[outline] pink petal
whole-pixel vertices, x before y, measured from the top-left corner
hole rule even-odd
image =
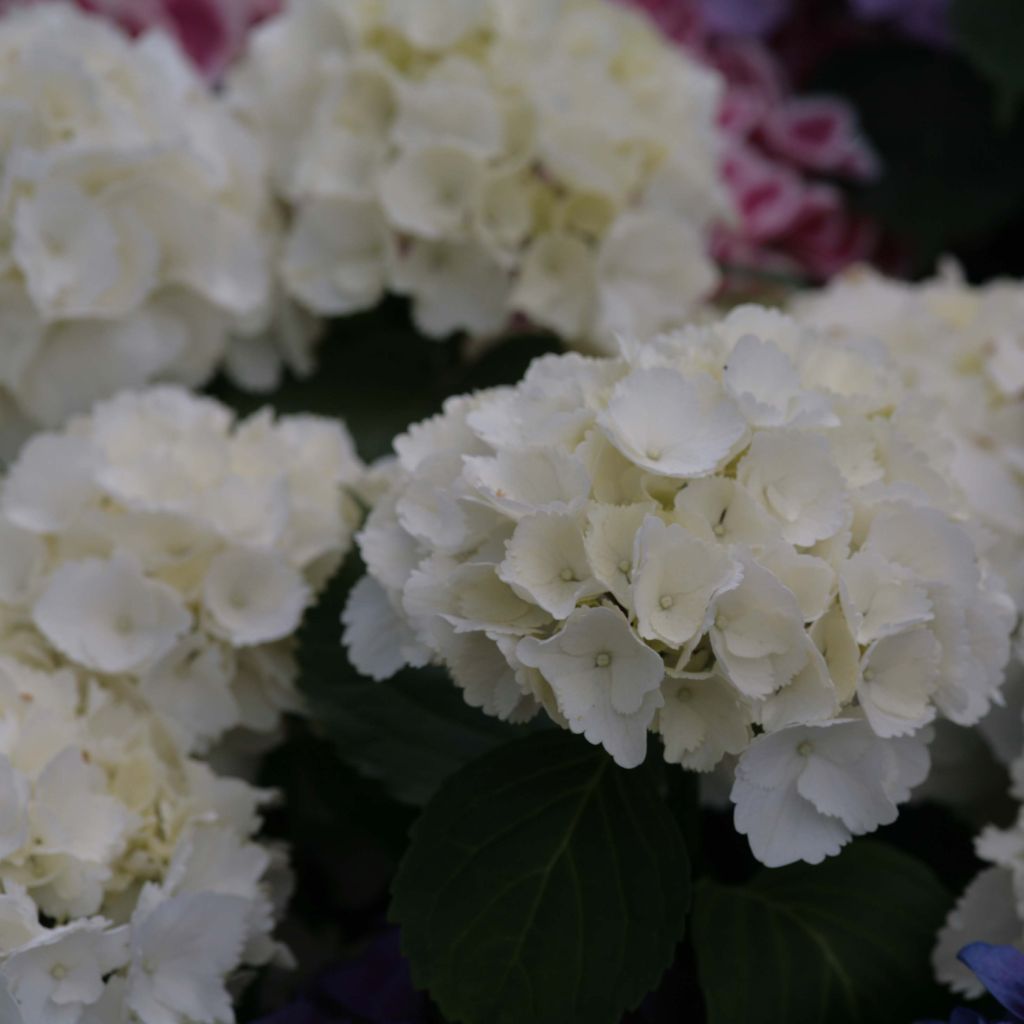
[[[229,0],[164,0],[165,11],[183,48],[204,74],[211,78],[217,77],[241,46],[246,25],[241,16],[243,10],[242,6]]]
[[[850,212],[844,206],[841,194],[830,186],[816,186],[809,190],[806,202],[798,223],[784,245],[785,250],[802,264],[812,276],[823,279],[829,278],[851,264],[867,260],[877,249],[879,242],[879,230],[876,224],[867,218]]]
[[[763,97],[766,102],[773,103],[781,101],[786,85],[782,69],[772,52],[759,41],[752,39],[718,39],[712,45],[711,62],[725,77],[730,87],[747,89]]]
[[[732,148],[726,156],[723,167],[723,174],[740,214],[744,234],[754,241],[761,242],[784,235],[792,228],[803,211],[805,200],[805,189],[798,176],[782,165],[768,161],[747,147],[740,145]]]
[[[842,101],[826,97],[801,97],[789,99],[769,113],[761,129],[763,142],[769,151],[808,169],[828,173],[843,173],[858,177],[868,177],[877,172],[877,161],[867,144],[859,135],[852,110]]]
[[[724,97],[718,115],[718,125],[724,133],[736,139],[748,138],[762,123],[770,108],[770,102],[753,90],[741,87],[730,88]]]

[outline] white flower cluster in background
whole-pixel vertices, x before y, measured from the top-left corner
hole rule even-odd
[[[838,338],[856,331],[883,340],[909,391],[929,402],[934,412],[924,420],[928,431],[915,440],[938,450],[950,465],[950,480],[960,489],[984,533],[991,566],[1004,577],[1019,606],[1024,603],[1024,282],[998,281],[978,287],[969,286],[952,266],[937,278],[918,285],[892,280],[862,267],[851,271],[820,292],[807,292],[794,303],[794,315],[804,323],[821,328]]]
[[[418,328],[434,338],[460,330],[479,337],[499,332],[517,315],[575,342],[608,346],[616,330],[643,335],[682,324],[691,308],[717,281],[706,250],[706,227],[729,213],[729,202],[718,179],[715,118],[720,92],[720,78],[676,50],[640,15],[606,0],[304,0],[254,34],[249,58],[233,79],[232,102],[267,140],[275,185],[294,213],[281,265],[287,288],[310,310],[331,316],[374,306],[388,290],[412,297]]]
[[[278,231],[260,144],[209,90],[169,38],[156,32],[134,42],[104,21],[79,12],[72,4],[55,3],[8,11],[0,20],[0,180],[0,441],[9,452],[35,424],[54,426],[118,391],[166,378],[191,386],[205,382],[225,359],[242,384],[270,386],[279,367],[278,348],[292,346],[295,363],[301,366],[310,332],[303,316],[275,301],[272,269]]]
[[[103,685],[45,649],[8,656],[11,636],[4,637],[0,659],[0,1018],[7,1024],[185,1024],[234,1020],[227,984],[236,970],[288,956],[270,937],[288,879],[280,853],[251,841],[260,824],[259,809],[269,795],[239,781],[215,776],[206,765],[181,755],[171,737],[129,688]]]
[[[377,502],[357,540],[369,572],[356,586],[344,615],[346,644],[359,671],[384,679],[406,664],[444,663],[471,705],[515,722],[544,709],[554,721],[604,747],[624,767],[643,761],[649,730],[660,735],[667,760],[704,772],[735,754],[734,817],[757,857],[770,866],[834,854],[849,838],[895,819],[898,806],[928,774],[929,724],[939,715],[966,726],[979,720],[999,694],[1016,611],[999,578],[983,563],[943,464],[916,442],[928,432],[878,342],[824,339],[777,312],[742,306],[720,322],[624,346],[621,358],[545,357],[534,362],[521,383],[450,400],[442,413],[396,439],[391,487]]]
[[[1013,945],[1024,952],[1024,806],[1021,806],[1015,823],[1005,829],[990,826],[982,830],[974,844],[979,858],[990,865],[982,870],[964,891],[939,934],[933,957],[936,976],[956,991],[971,997],[983,995],[985,990],[974,974],[958,960],[957,954],[968,943],[977,941]],[[1011,767],[1011,795],[1024,803],[1024,754]]]
[[[269,733],[296,700],[290,642],[305,610],[350,546],[359,510],[348,489],[358,484],[362,469],[346,429],[337,421],[307,416],[275,418],[267,409],[238,424],[226,407],[171,386],[111,398],[58,433],[37,434],[21,451],[0,488],[0,630],[15,631],[29,650],[45,641],[71,665],[112,685],[133,687],[189,751],[200,751],[235,726]]]

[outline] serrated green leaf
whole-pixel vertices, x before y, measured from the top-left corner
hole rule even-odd
[[[379,780],[396,799],[417,806],[426,803],[444,780],[470,761],[518,735],[514,728],[465,705],[460,692],[442,670],[406,670],[387,682],[373,682],[352,672],[340,672],[330,687],[306,688],[318,725],[335,744],[345,761],[367,777]]]
[[[600,750],[565,732],[555,731],[511,743],[461,770],[442,787],[414,827],[410,846],[395,882],[391,917],[401,925],[416,984],[428,990],[448,1019],[465,1024],[613,1024],[657,985],[683,934],[691,887],[689,861],[681,834],[655,787],[655,776],[645,770],[623,771]]]
[[[762,872],[744,886],[727,886],[706,878],[697,884],[692,934],[710,1024],[905,1024],[921,1015],[931,991],[930,949],[951,902],[947,893],[924,864],[883,844],[862,841],[852,845],[840,856],[816,866],[798,865]]]
[[[543,723],[514,726],[488,716],[466,704],[459,689],[442,669],[430,668],[404,671],[382,683],[362,677],[348,661],[341,640],[340,616],[351,585],[363,570],[356,558],[338,575],[307,616],[299,633],[299,681],[315,728],[332,741],[344,761],[368,778],[378,780],[393,798],[415,806],[423,805],[452,773],[495,747],[524,735],[527,731],[543,727]]]
[[[1019,0],[951,0],[950,17],[957,43],[983,75],[991,80],[1001,96],[1004,112],[1010,113],[1024,94],[1024,4]]]

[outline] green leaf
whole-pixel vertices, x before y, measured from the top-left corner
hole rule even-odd
[[[682,936],[690,895],[690,867],[683,839],[647,770],[623,771],[600,750],[565,732],[553,731],[507,745],[462,770],[442,787],[413,829],[412,840],[393,888],[392,918],[403,927],[404,945],[417,985],[427,988],[447,1018],[466,1024],[614,1024],[656,986]]]
[[[351,585],[364,568],[354,557],[308,614],[299,635],[300,685],[316,728],[333,742],[342,760],[368,778],[379,780],[392,797],[415,807],[426,803],[445,779],[466,764],[499,745],[545,725],[514,726],[488,716],[466,704],[459,689],[442,669],[405,670],[386,682],[377,682],[361,676],[349,662],[341,642],[340,616]]]
[[[417,806],[426,803],[444,780],[468,762],[520,734],[514,728],[465,705],[460,692],[442,670],[408,670],[385,682],[370,681],[346,669],[340,658],[337,679],[328,687],[307,689],[315,719],[337,747],[346,762],[366,776],[380,781],[396,799]]]
[[[455,344],[431,342],[416,333],[404,303],[392,299],[367,312],[327,322],[316,351],[314,373],[300,380],[290,376],[271,394],[252,394],[239,389],[220,377],[210,390],[245,416],[268,403],[281,414],[306,413],[339,418],[346,422],[364,459],[372,460],[389,452],[393,438],[411,423],[435,413],[450,390],[449,379],[458,368],[458,353]]]
[[[950,10],[950,17],[957,42],[979,71],[992,81],[1001,95],[1004,113],[1009,115],[1024,94],[1024,4],[1019,0],[953,0]]]
[[[883,844],[862,841],[852,845],[840,856],[816,866],[798,865],[762,872],[744,886],[728,886],[705,878],[697,884],[692,935],[710,1024],[797,1024],[903,1024],[921,1017],[932,992],[929,952],[952,900],[925,865]]]
[[[909,249],[914,273],[932,273],[938,256],[966,245],[983,246],[990,233],[1018,217],[1024,203],[1024,118],[1008,127],[995,124],[991,87],[964,61],[945,54],[889,42],[883,44],[853,47],[830,58],[809,88],[841,95],[855,107],[865,134],[880,155],[883,174],[858,197],[860,208],[878,219]]]
[[[558,348],[552,337],[535,334],[519,334],[498,340],[476,360],[463,360],[459,340],[438,341],[420,335],[411,321],[407,302],[391,298],[368,312],[329,321],[316,353],[316,368],[310,376],[300,379],[289,377],[270,395],[244,393],[222,377],[210,390],[244,416],[269,403],[278,413],[307,413],[339,418],[346,422],[364,459],[369,461],[390,452],[393,438],[413,423],[437,413],[446,397],[482,387],[517,382],[533,357]]]

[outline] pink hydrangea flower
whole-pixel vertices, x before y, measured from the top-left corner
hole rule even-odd
[[[786,12],[786,4],[734,2],[711,17],[707,0],[624,0],[648,12],[658,24],[690,52],[722,73],[727,87],[718,117],[723,140],[722,172],[736,206],[737,223],[716,233],[713,243],[714,255],[726,269],[726,283],[749,287],[749,271],[821,279],[828,278],[851,263],[868,260],[876,253],[880,233],[870,221],[849,211],[841,190],[822,178],[866,182],[879,174],[878,158],[860,131],[852,107],[836,97],[794,95],[784,65],[764,40],[749,25],[744,35],[725,34],[736,19],[769,19],[773,28]]]
[[[723,160],[723,173],[735,203],[739,219],[739,233],[747,240],[759,245],[766,245],[785,236],[794,226],[800,217],[805,200],[805,186],[799,174],[783,163],[767,159],[753,148],[737,140],[731,140]]]
[[[151,29],[163,29],[175,38],[207,79],[216,81],[244,47],[248,32],[255,24],[277,12],[283,0],[75,0],[80,7],[115,22],[131,35],[137,35]],[[39,0],[0,0],[0,11],[19,6],[26,6]]]
[[[877,224],[869,218],[852,212],[838,189],[826,184],[813,184],[807,188],[799,217],[781,244],[781,250],[789,256],[813,278],[821,280],[830,278],[851,265],[864,262],[878,253],[881,233]]]
[[[845,103],[832,97],[788,97],[768,111],[760,127],[760,136],[766,149],[778,158],[789,161],[801,168],[859,180],[868,180],[876,176],[879,170],[877,160],[873,152],[858,135],[851,108]]]

